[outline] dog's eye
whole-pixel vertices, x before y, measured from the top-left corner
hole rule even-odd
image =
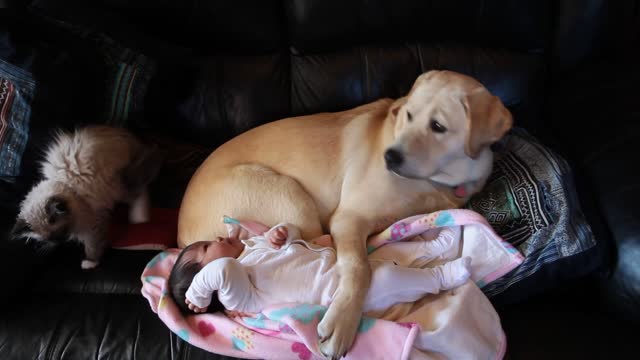
[[[410,123],[413,119],[412,116],[412,115],[408,110],[407,113],[407,118]]]
[[[441,124],[437,121],[433,119],[432,118],[429,125],[432,131],[433,131],[436,133],[445,133],[448,129]]]

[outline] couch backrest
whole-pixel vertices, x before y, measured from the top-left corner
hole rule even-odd
[[[472,1],[460,0],[384,0],[362,1],[327,0],[139,1],[105,0],[91,2],[91,8],[83,1],[35,0],[30,9],[49,17],[87,26],[104,32],[160,62],[145,103],[145,115],[154,128],[183,139],[214,147],[239,133],[263,123],[294,115],[343,110],[383,97],[397,97],[406,93],[417,76],[430,69],[451,69],[476,77],[509,106],[518,124],[535,130],[536,119],[542,115],[544,95],[551,69],[555,66],[567,68],[586,60],[597,48],[606,1],[582,1],[516,0]]]
[[[36,161],[51,128],[107,121],[148,133],[176,152],[165,188],[175,192],[170,203],[177,206],[182,191],[196,167],[211,150],[241,132],[267,122],[291,116],[348,109],[383,97],[404,96],[420,73],[433,69],[450,69],[476,77],[504,101],[514,115],[515,123],[537,134],[545,128],[545,99],[556,75],[568,73],[607,50],[611,14],[622,14],[640,0],[622,0],[614,7],[605,0],[503,0],[481,1],[453,0],[212,0],[205,1],[187,0],[31,0],[20,17],[0,21],[0,58],[33,73],[37,85],[31,117],[29,141],[23,160],[22,176],[35,178]],[[618,27],[624,29],[629,20]]]

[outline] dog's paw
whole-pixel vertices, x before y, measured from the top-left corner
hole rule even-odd
[[[99,263],[95,261],[89,260],[82,260],[81,264],[81,268],[85,270],[92,269],[96,267]]]
[[[322,321],[318,325],[317,330],[320,338],[319,347],[322,354],[328,359],[342,359],[350,349],[355,339],[357,329],[359,322],[359,316],[354,314],[360,314],[356,312],[340,311],[336,306],[330,306]]]

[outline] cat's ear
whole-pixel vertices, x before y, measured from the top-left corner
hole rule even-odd
[[[47,200],[45,207],[48,223],[55,223],[61,218],[69,214],[69,208],[68,204],[66,200],[62,198],[57,196],[53,196]]]

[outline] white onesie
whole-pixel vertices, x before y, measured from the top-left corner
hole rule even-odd
[[[278,224],[262,236],[256,236],[243,242],[246,247],[238,258],[220,258],[209,263],[196,275],[186,294],[187,299],[196,306],[205,308],[210,304],[212,293],[217,290],[219,300],[226,309],[236,311],[257,313],[270,306],[285,303],[304,303],[329,305],[335,293],[338,283],[336,263],[336,251],[329,247],[320,247],[299,239],[300,233],[297,228],[289,224]],[[432,269],[417,269],[398,266],[391,261],[369,260],[372,267],[372,281],[365,303],[365,311],[382,310],[399,302],[410,302],[418,300],[427,293],[437,293],[441,290],[453,288],[465,282],[469,276],[468,268],[470,259],[465,257]],[[267,241],[269,233],[281,226],[286,226],[288,231],[286,243],[279,249],[274,249]],[[435,239],[433,246],[443,251],[447,250],[446,244],[438,243]]]

